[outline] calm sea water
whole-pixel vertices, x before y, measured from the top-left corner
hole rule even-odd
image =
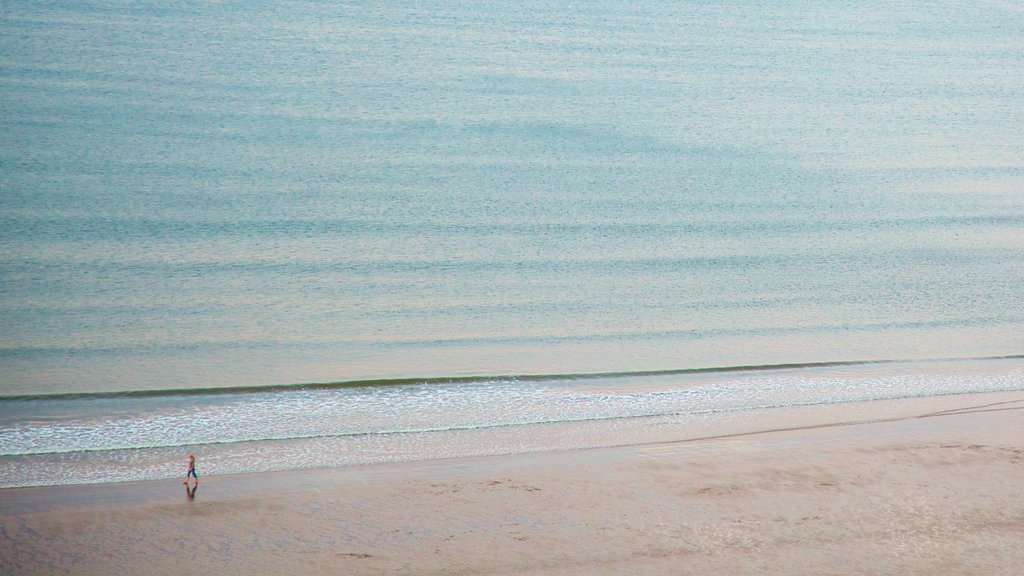
[[[489,404],[518,413],[505,423],[555,421],[542,384],[521,375],[619,373],[790,363],[1007,356],[1024,350],[1024,15],[1013,2],[968,3],[638,2],[27,2],[12,0],[0,7],[0,394],[5,414],[28,410],[0,430],[0,453],[14,457],[65,450],[73,459],[141,446],[169,446],[175,458],[187,439],[155,441],[130,424],[102,424],[112,397],[92,396],[33,404],[35,395],[205,389],[405,378],[424,379],[423,386],[373,388],[365,422],[416,413],[431,421],[395,424],[433,430],[479,425],[448,421],[474,403],[477,387],[502,390]],[[273,424],[254,415],[263,407],[328,393],[275,389],[235,398],[255,403],[212,425],[187,428],[198,444],[234,441],[228,430]],[[165,400],[189,414],[203,413],[212,397],[172,393],[130,411],[173,437],[185,424],[165,418]],[[285,417],[285,430],[242,434],[243,439],[329,437],[374,429],[344,422],[322,430]],[[680,412],[654,402],[648,409],[567,408],[567,420]],[[18,440],[30,419],[45,415],[51,440]],[[908,395],[1012,387],[1003,383],[908,389]],[[422,396],[434,412],[402,404]],[[60,427],[87,421],[80,437]],[[718,407],[748,405],[740,393]]]

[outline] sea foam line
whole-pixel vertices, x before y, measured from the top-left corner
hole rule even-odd
[[[283,442],[301,440],[402,436],[410,435],[500,429],[535,426],[682,416],[700,416],[772,410],[777,409],[849,404],[862,402],[947,397],[965,394],[1013,392],[1022,389],[1018,387],[998,387],[979,390],[936,392],[924,392],[900,395],[883,395],[827,400],[780,402],[731,407],[708,408],[696,410],[671,410],[654,412],[599,416],[585,416],[556,419],[541,419],[485,424],[472,424],[436,427],[350,432],[324,433],[300,435],[280,435],[182,443],[147,444],[68,450],[54,450],[2,452],[0,457],[27,457],[49,455],[122,452],[126,451],[163,449],[255,443],[264,442]]]

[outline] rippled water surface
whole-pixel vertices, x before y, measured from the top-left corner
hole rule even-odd
[[[884,3],[724,2],[225,2],[9,2],[0,12],[0,396],[152,391],[172,392],[134,418],[131,398],[92,396],[87,424],[47,403],[48,420],[3,431],[3,453],[131,449],[135,447],[342,437],[350,433],[486,426],[711,410],[714,397],[684,388],[636,398],[562,397],[526,375],[617,373],[858,360],[970,358],[1016,355],[1024,349],[1024,13],[1011,2]],[[424,386],[267,391],[173,407],[184,390],[422,378]],[[792,382],[784,396],[819,401],[812,391]],[[454,398],[443,380],[461,381]]]
[[[1024,349],[1024,135],[1022,14],[1008,3],[859,4],[643,2],[637,3],[303,3],[13,2],[5,3],[0,44],[0,394],[210,387],[376,378],[625,371],[884,358],[944,358],[1015,354]]]

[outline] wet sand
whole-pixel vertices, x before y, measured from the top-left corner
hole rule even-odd
[[[0,490],[0,574],[529,574],[533,575],[654,574],[1019,574],[1024,557],[1024,392],[948,398],[945,409],[889,421],[811,427],[684,442],[663,442],[611,448],[307,471],[202,478],[194,499],[188,498],[180,479],[121,484]]]

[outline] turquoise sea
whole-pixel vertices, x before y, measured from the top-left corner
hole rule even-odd
[[[0,8],[0,486],[155,478],[175,476],[187,449],[221,473],[271,469],[283,460],[301,467],[574,447],[636,421],[859,400],[1024,389],[1021,361],[1024,341],[1024,10],[1013,2],[557,2],[193,2],[8,0]],[[603,432],[582,431],[581,422],[601,422]]]

